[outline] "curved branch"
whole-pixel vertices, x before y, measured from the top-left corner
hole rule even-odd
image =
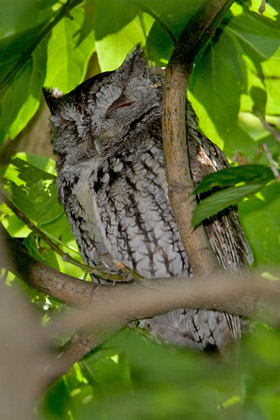
[[[140,276],[125,267],[124,269],[124,273],[118,274],[116,273],[110,273],[106,272],[105,267],[100,266],[96,267],[92,267],[81,262],[75,259],[65,252],[54,242],[42,231],[35,226],[33,222],[30,221],[26,215],[13,204],[5,194],[0,185],[0,200],[4,202],[13,212],[20,219],[26,224],[29,229],[33,231],[36,235],[46,242],[64,261],[74,265],[80,268],[86,272],[90,274],[96,275],[96,277],[112,281],[123,281],[124,274],[128,276],[131,275],[131,277],[138,277],[140,280]]]
[[[81,316],[66,317],[57,322],[57,329],[67,329],[80,328],[84,331],[93,326],[116,328],[134,320],[152,317],[179,308],[190,308],[215,309],[248,317],[257,317],[277,327],[280,327],[280,282],[273,282],[263,279],[256,275],[254,279],[246,275],[238,277],[226,272],[219,273],[212,276],[197,277],[195,282],[190,278],[176,278],[150,279],[146,282],[122,283],[115,285],[100,285],[80,280],[58,272],[33,259],[21,244],[7,235],[4,230],[13,265],[12,270],[29,285],[49,295],[74,306],[83,307],[92,307],[87,311],[81,312]],[[5,260],[5,268],[12,269]],[[0,228],[1,235],[4,228]]]
[[[129,285],[121,284],[115,286],[97,286],[94,290],[99,292],[92,295],[90,308],[72,315],[62,317],[55,322],[54,327],[55,332],[64,332],[75,328],[80,331],[99,330],[105,328],[114,329],[119,328],[131,321],[152,317],[179,308],[192,308],[215,309],[261,320],[275,327],[280,328],[280,283],[266,280],[256,277],[253,282],[251,277],[245,276],[238,278],[224,272],[213,278],[199,278],[193,281],[189,278],[161,279],[150,281],[145,286],[141,283]],[[208,286],[211,281],[211,287]]]
[[[191,176],[188,155],[188,147],[186,141],[185,108],[185,98],[187,85],[192,72],[193,63],[197,54],[209,38],[214,35],[216,29],[234,0],[206,0],[199,9],[184,29],[180,37],[166,69],[163,99],[163,114],[162,118],[163,136],[163,144],[166,163],[170,199],[179,231],[191,265],[196,274],[204,275],[222,270],[211,248],[203,227],[199,227],[194,231],[191,225],[192,213],[196,205],[195,201],[191,194],[194,189]]]

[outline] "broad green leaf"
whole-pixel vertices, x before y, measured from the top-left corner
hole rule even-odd
[[[210,190],[215,187],[220,187],[220,188],[233,186],[238,183],[245,182],[245,184],[264,184],[274,179],[274,176],[270,168],[263,165],[242,165],[242,166],[224,169],[220,171],[207,175],[193,192],[196,194],[202,193]]]
[[[6,90],[1,98],[0,107],[0,144],[8,137],[13,138],[22,130],[35,113],[39,105],[41,94],[41,89],[45,76],[46,48],[46,44],[44,40],[37,48],[35,52],[25,64],[19,73],[17,77]]]
[[[95,49],[92,14],[86,14],[87,11],[82,4],[70,11],[72,18],[67,17],[63,18],[52,30],[52,34],[49,40],[47,50],[48,57],[47,62],[47,71],[46,78],[44,82],[45,86],[51,88],[55,87],[65,93],[70,91],[83,81],[86,73],[88,62]]]
[[[15,77],[4,84],[5,90],[1,96],[0,113],[0,144],[8,137],[13,138],[22,130],[38,109],[43,84],[50,87],[56,87],[67,92],[77,86],[84,79],[88,61],[94,49],[94,43],[92,15],[86,13],[82,6],[71,9],[73,19],[63,18],[54,28],[48,43],[46,35],[43,40],[40,39],[42,31],[49,26],[47,20],[21,33],[17,33],[0,41],[2,61],[0,68],[2,79],[15,70]],[[23,51],[27,54],[27,59],[24,59]],[[37,47],[33,48],[38,41],[41,41]]]
[[[70,409],[73,400],[71,394],[68,390],[65,383],[64,379],[63,377],[58,379],[49,389],[42,400],[39,407],[44,415],[43,419],[50,420],[59,420],[57,419],[65,420],[69,420],[69,413],[72,417],[71,407]]]
[[[35,167],[42,170],[42,171],[50,173],[52,175],[56,176],[56,170],[55,163],[52,159],[42,156],[28,153],[20,152],[16,153],[13,157],[13,159],[18,158],[29,163],[30,164]]]
[[[239,215],[254,254],[256,264],[261,266],[276,267],[277,264],[279,272],[280,256],[280,220],[279,216],[280,200],[280,185],[275,182],[266,186],[255,196],[239,204]]]
[[[5,187],[9,192],[14,203],[28,218],[39,226],[41,226],[56,219],[63,213],[63,209],[61,205],[60,206],[57,199],[56,178],[52,175],[47,173],[24,161],[18,158],[15,158],[6,170],[3,176],[7,181]]]
[[[55,252],[42,240],[39,238],[37,236],[34,232],[31,232],[24,240],[23,242],[26,247],[28,250],[29,254],[37,260],[43,262],[47,265],[57,270],[59,270],[59,266]]]
[[[160,419],[164,420],[175,419],[199,419],[203,418],[212,419],[216,418],[217,413],[216,409],[217,403],[214,390],[217,382],[218,371],[222,369],[216,363],[214,374],[203,355],[193,354],[187,351],[174,350],[162,345],[158,345],[126,328],[110,340],[104,349],[99,349],[90,357],[97,358],[100,351],[100,358],[106,348],[111,351],[116,346],[125,353],[130,366],[133,388],[133,392],[122,392],[122,381],[119,382],[120,389],[116,386],[111,395],[97,394],[97,399],[84,410],[81,417],[84,420],[91,418],[107,418],[117,420],[136,420],[144,419],[155,420]],[[223,366],[223,387],[229,388],[231,379],[225,366]],[[110,372],[108,369],[107,374],[107,388],[110,383]],[[115,370],[112,369],[112,384],[115,384]],[[211,380],[208,372],[212,372]],[[212,387],[208,386],[211,381]]]
[[[246,2],[233,4],[232,10],[234,15],[228,22],[223,23],[224,29],[223,33],[217,33],[213,43],[209,44],[202,58],[196,66],[191,80],[189,96],[200,121],[200,127],[204,133],[221,147],[231,156],[235,154],[237,148],[253,158],[257,146],[246,133],[248,126],[242,124],[243,133],[239,130],[238,123],[239,111],[246,112],[252,112],[252,106],[256,105],[261,112],[279,113],[279,104],[277,93],[280,89],[279,66],[279,22],[274,22],[249,10]],[[261,137],[265,137],[265,129],[263,128]]]
[[[57,10],[61,5],[58,0],[13,0],[12,5],[10,0],[1,0],[0,5],[0,35],[6,36],[6,34],[16,34],[31,28],[45,20],[50,18],[54,13],[53,7],[56,5]]]
[[[27,236],[28,236],[31,231],[30,230],[25,223],[14,214],[6,205],[6,204],[2,203],[0,206],[0,220],[3,225],[8,232],[12,237],[16,237],[23,238]]]
[[[115,348],[103,348],[95,353],[85,358],[81,363],[82,369],[86,377],[95,389],[97,394],[104,396],[118,394],[132,391],[132,386],[129,367],[127,359],[124,353]]]
[[[5,37],[0,40],[0,48],[1,66],[7,63],[11,62],[13,63],[21,59],[22,53],[30,49],[39,36],[42,30],[45,26],[47,22],[43,22],[25,31],[9,36]],[[4,75],[4,74],[1,70],[0,77],[0,82]],[[13,51],[13,54],[10,52]]]
[[[123,0],[119,1],[115,0],[105,0],[98,3],[95,19],[96,50],[98,55],[98,60],[102,71],[113,70],[120,66],[124,60],[128,52],[132,50],[137,43],[145,44],[148,33],[152,24],[153,20],[150,16],[139,11],[133,4]]]
[[[219,33],[219,40],[210,41],[201,60],[195,67],[190,83],[190,99],[193,104],[200,121],[200,126],[207,137],[222,147],[225,133],[230,132],[234,129],[237,124],[238,113],[240,106],[240,98],[244,85],[244,77],[243,79],[244,66],[240,59],[239,54],[236,50],[236,46],[226,32]]]
[[[207,219],[228,207],[235,205],[241,201],[245,198],[255,194],[263,188],[265,184],[255,184],[251,185],[247,185],[236,187],[230,187],[212,194],[208,197],[204,199],[198,204],[193,213],[192,221],[192,225],[195,226],[199,225],[204,219]]]
[[[277,93],[280,88],[280,78],[279,61],[280,57],[279,36],[280,24],[272,21],[248,10],[244,3],[244,12],[239,16],[232,20],[231,24],[226,27],[226,32],[238,42],[240,51],[247,66],[247,86],[246,90],[247,96],[243,97],[242,102],[243,110],[251,111],[252,101],[261,112],[262,107],[266,105],[266,92],[264,92],[263,104],[255,102],[252,90],[252,85],[263,89],[270,86],[270,91],[272,95]],[[279,101],[272,101],[271,95],[266,107],[267,113],[274,113],[279,112]],[[250,105],[250,96],[252,97]]]
[[[170,1],[166,0],[158,2],[159,1],[153,1],[145,0],[138,3],[142,3],[148,8],[155,12],[160,19],[155,20],[147,38],[147,48],[148,52],[155,64],[159,66],[166,65],[174,48],[174,44],[169,34],[165,29],[162,23],[166,24],[173,35],[178,39],[182,30],[192,16],[200,6],[202,2],[201,0],[194,2],[191,1],[177,0],[171,3]]]
[[[40,414],[43,419],[48,419],[52,420],[57,419],[63,420],[76,419],[80,419],[81,411],[84,407],[95,399],[95,397],[92,386],[87,381],[82,372],[78,363],[75,363],[71,369],[64,375],[60,378],[48,389],[38,407]]]

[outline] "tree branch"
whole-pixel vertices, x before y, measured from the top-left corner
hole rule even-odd
[[[115,285],[100,285],[80,280],[58,272],[33,259],[21,244],[5,235],[7,239],[8,249],[15,268],[4,262],[6,268],[10,269],[32,287],[49,295],[77,307],[93,307],[76,321],[77,314],[73,318],[62,319],[63,328],[78,328],[84,330],[94,325],[99,327],[104,326],[114,328],[119,327],[131,321],[152,317],[179,308],[190,308],[215,309],[248,317],[258,317],[278,327],[280,326],[280,282],[273,282],[263,279],[256,275],[252,278],[246,275],[238,277],[226,272],[218,273],[212,276],[197,277],[195,282],[192,278],[174,278],[152,279],[142,283],[122,283]],[[269,311],[264,313],[259,312],[266,304],[270,304]]]
[[[190,263],[196,274],[204,275],[222,270],[211,248],[202,225],[194,231],[191,225],[192,213],[196,205],[195,200],[191,195],[193,187],[188,158],[188,147],[186,141],[185,104],[185,98],[187,85],[192,72],[193,63],[197,54],[209,38],[214,35],[216,29],[227,11],[232,4],[234,0],[206,0],[199,9],[184,29],[180,37],[166,69],[163,99],[163,114],[162,118],[164,154],[165,154],[170,199],[182,241],[186,250]]]
[[[93,267],[80,262],[72,257],[67,253],[65,252],[55,243],[42,231],[36,227],[34,223],[29,220],[26,215],[13,204],[5,194],[2,190],[0,185],[0,200],[4,202],[13,212],[13,213],[27,225],[29,229],[33,231],[39,237],[47,243],[64,261],[74,265],[80,268],[86,272],[90,274],[96,275],[96,277],[115,282],[116,281],[123,281],[124,275],[125,274],[132,277],[138,278],[140,279],[142,277],[125,267],[124,268],[124,272],[120,274],[114,273],[109,273],[103,266]]]
[[[62,332],[75,328],[79,331],[85,331],[99,329],[114,329],[119,328],[129,322],[151,317],[180,308],[190,308],[215,309],[261,320],[275,327],[280,328],[280,283],[266,280],[256,276],[254,280],[250,277],[245,275],[239,278],[224,272],[213,278],[200,278],[193,282],[190,278],[164,279],[153,280],[149,285],[144,286],[140,283],[131,285],[121,284],[115,286],[98,286],[98,295],[93,293],[90,308],[75,314],[62,317],[54,323],[54,332]],[[211,281],[211,287],[208,286]]]

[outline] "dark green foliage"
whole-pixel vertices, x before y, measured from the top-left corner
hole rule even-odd
[[[259,114],[279,132],[280,98],[280,0],[272,0],[266,3],[266,11],[262,17],[258,12],[261,0],[235,2],[216,34],[197,57],[189,88],[188,95],[197,114],[201,131],[225,151],[233,167],[207,177],[196,189],[196,193],[209,195],[198,206],[193,218],[194,226],[229,206],[239,203],[239,213],[255,256],[255,264],[267,278],[279,279],[280,249],[280,186],[274,177],[264,152],[255,160],[260,144],[267,143],[276,167],[279,167],[280,145],[260,121]],[[76,364],[46,392],[38,406],[39,418],[45,420],[102,420],[215,419],[219,418],[278,419],[280,415],[279,393],[280,375],[280,337],[278,332],[258,324],[253,334],[243,340],[236,365],[195,353],[171,348],[151,342],[143,332],[126,328]],[[101,71],[112,70],[119,66],[128,52],[139,42],[146,46],[147,54],[152,63],[163,66],[167,63],[173,48],[172,38],[179,36],[182,29],[202,2],[187,0],[84,0],[57,1],[53,0],[12,0],[1,0],[0,8],[0,144],[4,145],[7,138],[15,138],[27,124],[36,112],[40,103],[42,86],[55,87],[66,93],[84,80],[89,59],[96,51]],[[5,193],[19,210],[64,252],[81,261],[64,213],[57,200],[54,162],[43,157],[21,153],[15,156],[9,166],[1,168]],[[67,263],[3,203],[0,207],[0,219],[11,235],[22,239],[31,255],[54,268],[78,278],[86,276],[80,268]],[[24,292],[40,311],[44,324],[55,314],[66,309],[64,305],[24,285]],[[10,274],[5,281],[10,285],[14,279]]]
[[[226,208],[237,204],[245,198],[255,195],[258,192],[270,181],[275,180],[274,174],[270,168],[263,165],[244,165],[237,167],[224,169],[218,172],[207,175],[194,191],[194,193],[199,194],[211,191],[214,187],[219,187],[219,192],[214,192],[209,196],[201,201],[196,208],[193,214],[192,223],[195,227],[205,219],[210,217],[225,209]],[[243,185],[235,185],[242,183]]]

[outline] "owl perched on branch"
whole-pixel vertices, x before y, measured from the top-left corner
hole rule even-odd
[[[169,200],[161,133],[163,72],[154,67],[149,68],[142,50],[138,46],[117,70],[100,74],[88,80],[66,95],[45,90],[44,94],[51,113],[51,128],[54,150],[57,155],[57,182],[59,199],[63,204],[73,233],[84,261],[89,265],[97,265],[106,254],[136,271],[145,278],[190,276],[191,270],[186,253],[182,244]],[[229,343],[240,336],[240,317],[212,310],[182,308],[141,322],[143,326],[167,342],[181,346],[194,347],[211,351],[223,352]],[[205,222],[204,227],[214,252],[223,267],[232,272],[240,272],[251,258],[251,254],[238,219],[237,212],[233,208]],[[187,126],[191,172],[194,184],[198,184],[206,174],[228,166],[224,153],[197,130],[194,112],[188,102],[187,107]]]

